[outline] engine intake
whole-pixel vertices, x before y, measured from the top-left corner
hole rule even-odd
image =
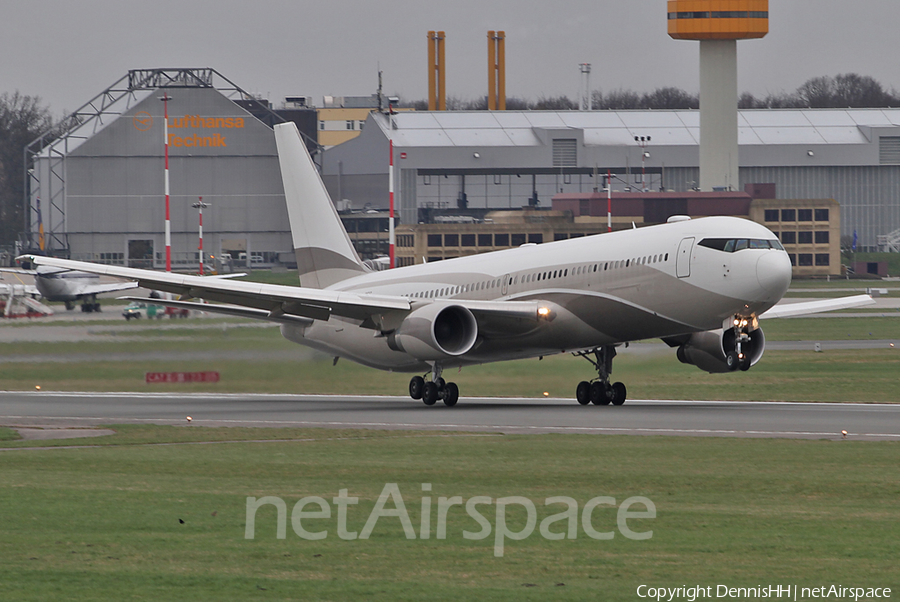
[[[728,365],[727,353],[735,348],[735,333],[733,329],[724,330],[720,329],[712,331],[694,333],[682,344],[678,348],[676,354],[679,360],[683,363],[694,365],[710,373],[722,373],[731,371],[736,368]],[[756,364],[763,355],[765,347],[765,336],[760,328],[749,333],[750,340],[742,345],[742,353],[749,357],[750,362],[748,367]]]
[[[395,331],[388,336],[388,343],[391,349],[404,352],[419,360],[439,360],[462,355],[470,351],[475,344],[478,334],[477,322],[471,311],[463,306],[432,303],[418,309],[409,314]]]

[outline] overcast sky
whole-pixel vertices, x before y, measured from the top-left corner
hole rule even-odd
[[[446,31],[447,95],[471,100],[487,94],[487,30],[506,31],[507,95],[533,99],[564,94],[576,99],[579,89],[579,63],[593,63],[592,89],[624,88],[642,92],[667,85],[698,92],[698,43],[672,40],[666,32],[665,0],[451,0],[434,4],[415,0],[253,0],[157,0],[139,3],[128,0],[12,0],[3,3],[0,21],[0,90],[40,96],[56,116],[78,108],[131,69],[162,67],[212,67],[249,92],[268,98],[278,106],[287,95],[309,95],[320,106],[323,95],[368,95],[376,91],[378,66],[384,73],[385,92],[413,100],[427,98],[426,31]],[[770,32],[765,39],[739,42],[739,90],[761,95],[794,90],[810,77],[852,72],[873,76],[888,88],[900,88],[900,3],[896,0],[770,0]]]

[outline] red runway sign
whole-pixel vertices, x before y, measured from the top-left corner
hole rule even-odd
[[[209,383],[219,382],[220,378],[220,373],[216,371],[209,371],[207,372],[147,372],[145,375],[145,381],[150,384],[161,383],[196,383],[200,382]]]

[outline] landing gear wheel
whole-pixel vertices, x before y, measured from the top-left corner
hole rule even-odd
[[[439,391],[441,391],[445,388],[446,384],[445,380],[443,378],[439,377],[435,380],[435,382]]]
[[[616,382],[611,386],[612,404],[616,406],[619,406],[623,405],[626,399],[626,388],[624,384],[620,382]]]
[[[434,405],[438,399],[439,395],[438,387],[435,383],[431,382],[425,382],[423,389],[422,399],[425,405],[430,406]]]
[[[730,351],[726,356],[726,365],[731,372],[738,369],[740,362],[740,360],[736,351]]]
[[[750,369],[751,365],[751,359],[749,355],[745,357],[743,361],[741,361],[740,368],[741,371],[746,371]]]
[[[409,393],[411,398],[415,400],[422,399],[425,383],[424,379],[420,376],[415,376],[410,380],[409,387]]]
[[[576,399],[580,405],[588,405],[591,401],[591,385],[586,381],[581,381],[578,385],[576,389]]]
[[[443,390],[443,402],[448,407],[452,407],[456,405],[459,397],[459,390],[456,383],[451,382],[446,384]]]
[[[608,393],[608,388],[606,384],[600,381],[596,381],[590,385],[590,401],[595,405],[607,405],[611,402]]]

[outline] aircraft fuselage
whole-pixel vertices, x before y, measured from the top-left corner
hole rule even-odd
[[[509,324],[499,332],[488,333],[466,356],[442,361],[444,367],[540,356],[650,338],[659,338],[717,329],[736,315],[751,317],[766,311],[781,299],[791,282],[791,263],[783,248],[765,244],[778,238],[764,226],[740,218],[716,217],[691,220],[549,243],[371,273],[340,282],[329,290],[410,298],[411,303],[448,302],[468,300],[539,301],[550,310],[552,319],[524,325]],[[430,365],[391,348],[387,339],[348,320],[334,317],[305,326],[282,325],[282,334],[290,340],[376,368],[403,371],[420,371]],[[746,247],[727,251],[699,244],[711,240],[746,241]]]

